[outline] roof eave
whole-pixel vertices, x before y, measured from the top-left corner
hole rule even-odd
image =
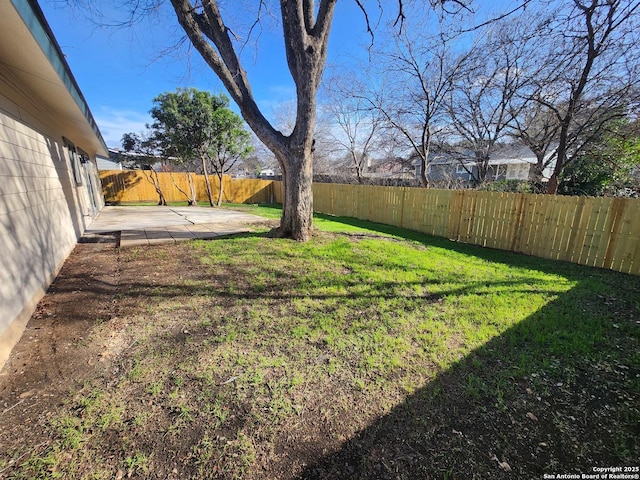
[[[96,148],[96,154],[108,157],[108,148],[85,99],[58,43],[41,9],[36,0],[10,0],[14,7],[23,21],[28,27],[43,53],[47,58],[74,102],[80,110],[96,138],[100,148]]]

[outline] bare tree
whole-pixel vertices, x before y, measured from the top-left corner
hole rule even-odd
[[[638,91],[636,84],[639,72],[638,31],[637,27],[640,21],[640,2],[625,0],[574,0],[568,4],[562,4],[549,15],[546,21],[548,27],[536,42],[539,61],[537,69],[531,76],[536,84],[529,97],[553,115],[552,127],[558,131],[555,140],[555,165],[546,189],[547,193],[557,194],[558,183],[563,171],[586,147],[600,136],[603,130],[613,119],[626,115],[625,107],[637,101]]]
[[[503,56],[505,69],[510,59],[520,73],[519,80],[512,94],[507,97],[509,116],[509,121],[506,125],[509,137],[517,143],[525,146],[534,154],[536,161],[530,179],[535,192],[542,193],[546,187],[544,180],[544,172],[553,164],[559,126],[554,113],[542,103],[532,101],[538,89],[537,81],[533,78],[539,55],[539,40],[548,27],[549,13],[532,12],[530,8],[519,16],[502,19],[496,26],[500,30],[500,35],[495,36],[493,50],[507,53]]]
[[[508,128],[513,118],[511,103],[513,99],[528,80],[521,65],[524,59],[523,50],[510,42],[511,35],[502,24],[494,24],[483,41],[474,46],[465,60],[464,74],[458,77],[448,101],[448,111],[454,137],[458,140],[455,155],[470,175],[475,183],[485,182],[490,170],[490,159],[499,142],[506,138]],[[477,169],[468,168],[472,163]]]
[[[542,193],[547,190],[544,181],[544,172],[554,163],[556,152],[556,142],[559,126],[555,116],[551,110],[538,103],[532,102],[526,102],[524,108],[517,108],[517,114],[514,110],[513,120],[510,125],[510,136],[528,148],[534,155],[536,159],[531,180],[535,193]]]
[[[314,145],[314,130],[316,119],[316,96],[326,61],[328,39],[335,7],[337,0],[319,0],[318,4],[313,0],[289,0],[280,2],[280,13],[287,63],[296,88],[297,99],[295,128],[288,136],[279,131],[270,123],[259,109],[251,91],[247,74],[241,63],[236,46],[242,46],[242,42],[238,43],[231,27],[226,24],[216,0],[171,0],[179,22],[192,44],[222,81],[232,98],[238,105],[245,120],[257,136],[274,154],[282,169],[284,187],[283,210],[280,227],[275,231],[277,235],[306,241],[310,236],[312,229],[312,169]],[[466,0],[433,0],[430,5],[440,5],[446,13],[450,4],[454,12],[467,9]],[[405,21],[405,1],[398,0],[395,25],[401,32]],[[367,29],[373,37],[373,30],[363,0],[354,0],[362,11]],[[260,22],[260,14],[266,7],[266,1],[260,0],[258,4],[258,19],[255,25]],[[383,3],[378,1],[378,7],[382,10]]]
[[[312,164],[314,174],[330,174],[334,165],[333,158],[336,153],[332,132],[331,118],[327,115],[326,109],[319,108],[317,114],[314,132],[313,145],[313,155]],[[279,103],[274,109],[273,117],[275,126],[282,132],[287,135],[294,131],[296,120],[296,102],[292,101]]]
[[[157,142],[154,138],[146,134],[125,133],[122,138],[123,149],[125,153],[122,157],[121,161],[125,164],[134,165],[139,167],[145,178],[154,188],[159,198],[158,205],[167,206],[167,201],[162,190],[159,178],[154,168],[154,163],[160,163],[164,166],[168,162],[166,158],[159,155],[159,150]]]
[[[361,184],[377,140],[377,136],[383,125],[383,118],[377,110],[371,108],[370,103],[362,97],[362,83],[358,81],[356,72],[350,72],[341,70],[340,74],[333,75],[326,83],[326,113],[337,127],[329,131],[334,143],[339,146],[339,155],[347,158],[348,169],[354,173],[357,181]]]
[[[283,213],[277,235],[302,240],[309,240],[312,229],[312,166],[313,138],[316,114],[316,96],[325,64],[329,34],[336,0],[321,0],[317,8],[312,0],[280,2],[280,9],[287,63],[296,87],[297,105],[295,129],[288,135],[284,135],[273,127],[260,110],[252,93],[247,74],[241,63],[234,41],[232,30],[225,22],[217,1],[213,0],[171,0],[179,22],[193,45],[221,80],[240,110],[245,120],[260,139],[275,155],[282,169],[284,186]]]
[[[431,21],[428,16],[412,15],[411,20],[403,31],[391,30],[390,48],[377,53],[378,64],[382,66],[384,80],[369,98],[372,107],[381,114],[389,127],[403,138],[408,148],[420,161],[420,183],[425,187],[430,186],[427,174],[434,141],[445,126],[446,100],[452,93],[455,83],[463,68],[465,57],[455,54],[451,47],[455,37],[451,36],[453,29],[446,24],[442,15],[436,19],[432,37],[425,38],[422,28]]]
[[[288,135],[280,131],[268,120],[258,106],[252,91],[248,76],[241,60],[242,49],[254,38],[253,33],[260,29],[262,17],[268,9],[269,2],[262,0],[252,3],[257,13],[256,21],[249,26],[243,39],[232,24],[234,19],[247,16],[234,11],[234,3],[224,4],[215,0],[170,0],[176,16],[190,43],[219,78],[239,108],[244,119],[257,136],[274,154],[282,170],[284,187],[283,209],[280,227],[273,232],[277,235],[305,240],[310,237],[312,229],[312,163],[314,147],[314,129],[316,122],[316,96],[326,62],[328,39],[337,0],[292,0],[279,2],[280,18],[288,67],[296,88],[296,117],[294,129]],[[441,7],[444,13],[468,11],[467,0],[431,0],[426,7]],[[161,0],[131,2],[132,19],[138,18],[148,12],[158,8]],[[406,21],[405,6],[411,2],[399,0],[394,3],[397,13],[394,26],[401,32]],[[364,23],[373,38],[377,20],[370,22],[367,8],[362,0],[353,0],[363,13]],[[377,2],[377,8],[381,11],[385,2]]]

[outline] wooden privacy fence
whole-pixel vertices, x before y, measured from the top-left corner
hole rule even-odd
[[[464,190],[435,190],[431,189],[313,183],[314,210],[321,213],[351,217],[396,226],[472,244],[635,274],[640,274],[640,199],[578,197],[487,192]],[[101,171],[105,201],[114,203],[157,201],[158,197],[152,184],[147,180],[143,171]],[[224,201],[236,203],[282,203],[282,183],[269,180],[249,179],[233,179],[224,176]],[[185,201],[186,197],[175,187],[169,173],[158,173],[161,186],[168,201]],[[198,202],[207,202],[203,175],[194,175]],[[186,173],[172,173],[174,179],[183,190],[188,191]],[[217,196],[217,177],[211,176],[212,189]]]
[[[578,197],[522,194],[460,190],[446,190],[330,184],[314,184],[314,211],[341,216],[347,216],[410,229],[467,243],[630,273],[640,274],[640,199]]]
[[[151,175],[157,175],[153,172],[141,170],[107,170],[99,172],[102,183],[104,197],[106,202],[114,203],[157,202],[159,198],[151,179]],[[223,201],[234,203],[270,203],[274,201],[274,186],[272,181],[256,179],[232,179],[226,174],[223,178]],[[174,202],[187,201],[188,199],[180,190],[190,193],[186,172],[167,173],[169,172],[157,173],[158,182],[167,202]],[[196,198],[198,202],[208,202],[204,175],[191,174],[196,188]],[[214,201],[217,200],[219,181],[217,176],[209,175]]]

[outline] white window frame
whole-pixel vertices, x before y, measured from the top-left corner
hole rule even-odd
[[[79,155],[77,150],[74,144],[67,138],[63,137],[63,141],[67,154],[72,173],[73,178],[76,186],[83,186],[83,181],[82,177],[83,173],[80,168],[82,168]]]
[[[470,172],[466,169],[464,164],[458,163],[456,166],[456,174],[467,174]]]

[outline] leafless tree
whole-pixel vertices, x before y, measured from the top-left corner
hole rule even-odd
[[[357,72],[340,69],[340,73],[332,76],[326,81],[324,110],[329,124],[333,123],[336,127],[330,130],[330,134],[333,141],[339,148],[338,156],[347,160],[348,169],[354,173],[357,181],[362,185],[363,179],[378,139],[378,135],[383,126],[383,118],[376,109],[372,109],[369,102],[362,97],[362,83],[358,78]]]
[[[488,176],[491,156],[498,145],[507,135],[509,126],[513,118],[511,107],[511,102],[528,80],[521,65],[525,58],[519,48],[503,37],[511,33],[504,30],[502,24],[493,24],[483,41],[476,44],[465,58],[464,73],[458,77],[448,101],[448,110],[453,136],[458,146],[454,152],[475,183],[483,183]],[[466,165],[475,165],[475,171]]]
[[[506,53],[502,56],[497,56],[496,60],[503,63],[505,68],[516,68],[520,78],[510,94],[506,98],[508,111],[506,127],[510,140],[527,147],[534,155],[536,159],[531,178],[535,192],[541,193],[544,189],[543,174],[553,162],[559,126],[554,114],[548,107],[533,100],[534,93],[539,89],[533,75],[539,61],[539,42],[541,37],[548,28],[549,12],[532,11],[532,7],[516,17],[505,18],[496,23],[495,28],[501,33],[494,36],[487,46],[492,50]]]
[[[434,141],[445,126],[446,100],[452,93],[456,79],[461,74],[466,56],[455,53],[452,48],[455,38],[452,34],[454,28],[445,21],[445,17],[418,10],[407,23],[403,31],[391,30],[387,49],[379,50],[376,56],[377,64],[383,68],[382,76],[384,80],[369,98],[372,105],[386,121],[388,126],[403,140],[412,157],[420,159],[420,183],[425,187],[429,186],[427,173]],[[427,25],[431,25],[430,36],[425,36],[423,29]]]
[[[312,229],[312,170],[316,117],[316,97],[326,61],[329,34],[337,0],[292,0],[279,2],[279,15],[271,10],[272,1],[262,0],[244,3],[254,5],[255,21],[246,25],[248,15],[239,15],[235,2],[223,3],[216,0],[170,0],[180,25],[186,34],[188,41],[216,74],[238,106],[244,119],[257,136],[274,154],[282,170],[284,187],[283,210],[280,227],[273,233],[303,241],[310,237]],[[296,89],[296,108],[295,127],[288,135],[280,131],[268,120],[257,104],[241,56],[244,48],[261,28],[263,17],[268,14],[270,18],[277,18],[282,29],[287,64]],[[362,20],[373,40],[377,15],[371,17],[372,9],[380,10],[388,4],[380,1],[373,7],[366,6],[364,0],[353,0],[363,13]],[[431,0],[426,6],[439,7],[446,13],[468,11],[467,0]],[[405,10],[410,0],[398,0],[390,3],[396,13],[394,25],[401,33],[408,18]],[[132,18],[139,17],[149,11],[157,9],[162,0],[141,0],[130,4],[133,11]],[[236,22],[240,17],[247,29],[239,33]]]
[[[275,155],[282,169],[284,186],[283,213],[277,235],[301,240],[309,240],[312,229],[312,158],[314,130],[316,115],[316,95],[325,65],[328,41],[336,0],[321,0],[318,7],[310,0],[280,2],[280,9],[287,63],[296,87],[297,103],[295,129],[288,135],[284,135],[270,123],[259,108],[253,95],[248,77],[238,54],[238,46],[231,27],[225,23],[223,14],[216,0],[171,0],[179,22],[193,45],[220,79],[239,108],[243,117],[257,136]]]
[[[283,171],[284,194],[281,224],[276,234],[304,241],[310,237],[312,229],[312,164],[314,145],[314,130],[316,119],[316,96],[326,61],[328,41],[336,0],[294,0],[280,2],[280,17],[288,66],[296,88],[296,118],[295,127],[289,135],[285,135],[274,127],[261,112],[253,96],[246,72],[241,63],[237,48],[243,44],[237,41],[232,28],[223,20],[230,17],[223,15],[217,0],[171,0],[180,24],[186,33],[191,43],[221,80],[233,99],[238,105],[245,120],[260,139],[275,155]],[[466,0],[432,0],[429,4],[442,6],[444,11],[458,11],[467,9]],[[397,10],[395,25],[401,32],[407,18],[405,8],[408,1],[398,0],[394,3]],[[374,23],[370,22],[368,13],[363,0],[355,0],[362,11],[364,22],[373,39]],[[267,9],[265,0],[259,0],[258,5],[258,14]],[[377,9],[383,8],[384,2],[377,2]],[[260,23],[259,14],[255,26]]]
[[[336,146],[333,133],[334,127],[328,114],[324,109],[320,107],[318,113],[314,138],[313,165],[314,174],[332,174],[335,168],[336,150]]]
[[[331,132],[332,130],[331,120],[327,114],[326,110],[320,107],[317,112],[312,151],[313,155],[312,162],[313,170],[314,174],[330,174],[334,165],[333,159],[336,154],[335,143]],[[275,106],[273,112],[274,124],[279,130],[285,134],[289,134],[293,131],[295,127],[297,106],[295,101],[284,101]]]
[[[546,28],[535,41],[538,65],[530,75],[534,82],[529,99],[540,106],[535,109],[544,113],[547,121],[542,123],[549,134],[556,133],[553,139],[555,165],[546,188],[547,193],[556,193],[562,172],[593,140],[598,138],[606,126],[617,117],[627,115],[626,107],[638,101],[637,79],[639,74],[638,27],[640,20],[640,2],[625,0],[573,0],[554,9],[549,8],[545,22]]]
[[[160,163],[163,170],[168,162],[167,158],[161,156],[156,142],[152,136],[145,132],[140,134],[134,133],[127,133],[122,136],[122,143],[124,152],[120,155],[122,164],[138,167],[145,178],[154,188],[159,197],[158,205],[167,206],[167,201],[164,195],[158,175],[154,167],[155,163]]]
[[[513,119],[510,125],[510,136],[520,143],[526,146],[534,155],[536,159],[531,180],[535,193],[543,193],[546,188],[544,181],[544,173],[552,164],[555,159],[556,151],[555,151],[557,135],[559,130],[559,126],[555,116],[548,108],[534,102],[527,102],[524,108],[517,108],[517,114],[513,114]]]

